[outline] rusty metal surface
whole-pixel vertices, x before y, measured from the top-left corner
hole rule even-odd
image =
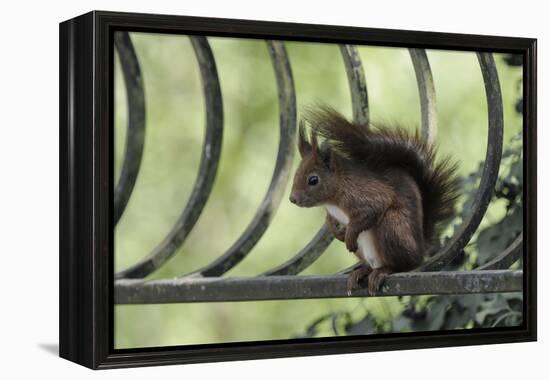
[[[206,118],[206,129],[200,164],[197,177],[190,196],[180,216],[170,231],[157,247],[144,258],[130,267],[116,274],[114,278],[143,278],[155,271],[176,253],[191,231],[198,219],[211,192],[217,171],[223,136],[223,108],[221,91],[215,61],[207,39],[201,36],[194,36],[190,38],[199,65],[205,102]]]
[[[155,280],[146,282],[141,280],[120,280],[115,283],[115,304],[155,304],[159,303],[240,301],[263,300],[292,299],[368,297],[366,287],[358,288],[348,295],[347,286],[347,276],[280,276],[245,278],[187,278]],[[488,271],[440,272],[423,273],[413,272],[389,275],[376,296],[415,295],[422,294],[462,294],[522,291],[523,276],[522,271]]]

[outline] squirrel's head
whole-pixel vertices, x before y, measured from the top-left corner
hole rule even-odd
[[[314,129],[311,133],[310,141],[307,140],[304,124],[300,121],[298,141],[298,149],[302,158],[295,174],[291,194],[289,198],[290,201],[300,207],[312,207],[321,205],[327,202],[336,194],[337,190],[336,161],[335,154],[330,150],[326,144],[320,147]]]

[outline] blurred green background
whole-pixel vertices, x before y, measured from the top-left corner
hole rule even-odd
[[[142,164],[135,188],[127,208],[115,230],[115,267],[117,271],[125,268],[149,253],[165,236],[179,216],[191,191],[198,169],[205,125],[205,112],[199,70],[190,41],[186,36],[138,33],[131,33],[143,74],[146,104],[146,140]],[[278,105],[275,79],[265,42],[258,40],[223,38],[209,38],[216,62],[222,90],[224,111],[224,135],[220,165],[212,193],[197,224],[177,255],[149,278],[172,278],[197,269],[218,257],[240,236],[252,218],[267,189],[274,168],[278,141]],[[403,308],[398,298],[375,298],[366,300],[343,299],[188,304],[115,306],[115,347],[120,348],[278,339],[287,339],[300,334],[311,321],[324,314],[343,309],[366,308],[375,315],[389,318]],[[483,81],[475,53],[428,50],[436,88],[439,126],[438,139],[441,153],[451,154],[460,161],[460,175],[472,172],[483,159],[487,141],[487,115]],[[407,49],[360,46],[359,50],[363,63],[368,87],[371,120],[377,122],[392,121],[416,129],[420,120],[419,98],[414,72]],[[314,102],[325,102],[351,118],[351,102],[344,68],[338,46],[333,44],[286,42],[294,78],[299,111]],[[247,258],[226,275],[231,276],[254,276],[289,259],[308,242],[325,220],[322,209],[301,209],[287,202],[290,183],[270,227]],[[505,143],[521,129],[521,116],[514,112],[514,102],[521,94],[517,84],[522,70],[505,65],[502,54],[495,54],[504,101]],[[115,179],[119,175],[123,157],[127,117],[124,83],[118,60],[115,61]],[[334,242],[320,259],[307,269],[303,274],[331,274],[355,263],[354,256],[339,242]],[[503,205],[493,204],[483,223],[505,213]]]

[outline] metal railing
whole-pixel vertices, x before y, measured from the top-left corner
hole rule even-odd
[[[206,106],[206,131],[199,170],[191,195],[179,218],[163,240],[145,257],[130,267],[115,274],[115,304],[231,301],[368,296],[366,289],[360,288],[348,293],[346,284],[348,269],[330,276],[307,276],[299,275],[322,255],[333,239],[326,225],[322,226],[309,242],[291,259],[256,277],[239,278],[222,276],[228,271],[246,258],[268,228],[272,218],[282,199],[290,174],[294,151],[297,121],[296,98],[292,73],[284,42],[280,41],[266,41],[276,78],[279,104],[279,145],[274,172],[265,196],[247,228],[229,249],[210,264],[175,279],[148,280],[144,279],[157,270],[178,252],[197,221],[210,195],[219,163],[223,131],[223,114],[222,97],[215,61],[206,36],[190,36],[200,70]],[[483,77],[488,108],[488,142],[481,180],[469,214],[455,231],[454,236],[445,243],[435,255],[413,272],[390,274],[377,294],[383,296],[397,295],[477,293],[522,291],[523,271],[507,269],[522,256],[522,235],[491,261],[473,271],[442,271],[464,248],[480,224],[492,197],[498,174],[502,152],[503,136],[503,117],[502,100],[498,75],[492,54],[480,52],[477,56]],[[129,35],[125,32],[116,32],[114,40],[122,69],[126,90],[129,114],[124,158],[120,177],[114,191],[114,223],[118,222],[126,207],[138,175],[143,152],[145,123],[145,97],[139,63]],[[437,118],[435,88],[429,62],[424,49],[409,49],[417,81],[421,107],[421,136],[429,142],[435,141],[437,130]],[[354,121],[367,124],[369,118],[368,95],[363,67],[356,47],[352,45],[339,45],[351,94]]]

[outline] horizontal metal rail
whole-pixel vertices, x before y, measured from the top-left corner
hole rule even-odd
[[[126,279],[115,281],[115,304],[146,304],[237,301],[296,299],[369,297],[366,287],[353,290],[349,295],[347,288],[347,275],[331,276],[296,276],[293,275],[245,278],[190,278],[166,279],[149,281]],[[410,272],[389,275],[376,296],[416,295],[425,294],[462,294],[502,292],[522,292],[523,274],[521,270],[486,270],[481,271],[447,272]]]

